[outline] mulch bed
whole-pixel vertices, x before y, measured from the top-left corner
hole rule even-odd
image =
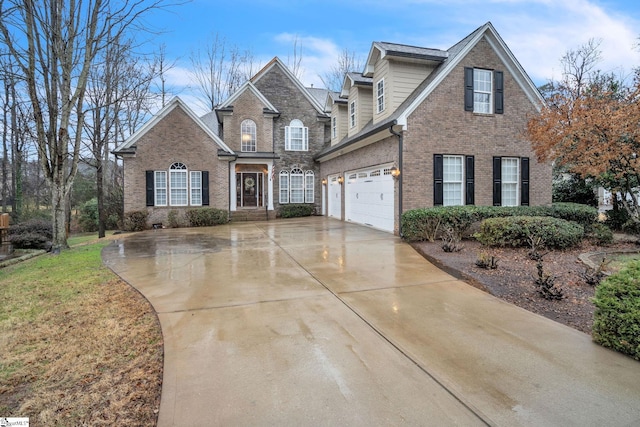
[[[586,283],[582,275],[586,267],[578,258],[581,253],[598,251],[604,249],[585,242],[578,248],[562,251],[550,251],[543,258],[544,273],[556,276],[555,285],[563,289],[565,298],[561,300],[547,300],[538,295],[534,281],[537,276],[536,262],[528,257],[529,248],[491,248],[483,246],[475,240],[464,240],[462,251],[449,253],[443,251],[441,241],[412,243],[414,248],[429,260],[451,274],[484,291],[520,307],[571,327],[591,335],[593,320],[594,306],[590,299],[594,296],[595,287]],[[481,253],[496,257],[499,267],[495,270],[478,268],[475,264]],[[638,248],[635,243],[627,240],[618,242],[605,248],[606,250]]]

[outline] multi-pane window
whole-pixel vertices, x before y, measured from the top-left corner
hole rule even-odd
[[[184,206],[188,205],[188,193],[187,170],[186,166],[181,163],[175,163],[170,166],[169,175],[170,201],[170,206]]]
[[[501,160],[501,200],[503,206],[518,206],[518,193],[519,171],[519,158],[507,158],[503,157]]]
[[[463,156],[445,156],[443,158],[443,205],[448,206],[463,205]]]
[[[305,174],[305,203],[313,203],[314,201],[314,172],[312,171],[306,171]]]
[[[332,118],[332,138],[336,138],[337,136],[337,118],[338,117],[334,116]]]
[[[167,206],[167,171],[155,171],[154,176],[154,180],[155,198],[154,202],[155,206]]]
[[[257,144],[256,145],[257,134],[256,129],[256,125],[254,121],[249,119],[245,119],[241,124],[241,152],[255,152]]]
[[[296,168],[291,170],[290,177],[290,203],[304,203],[304,172],[300,169]]]
[[[191,205],[198,206],[202,205],[202,173],[199,171],[190,171],[190,187],[191,201]]]
[[[377,113],[384,111],[385,107],[384,86],[384,79],[380,79],[382,80],[378,81],[376,86],[377,88]]]
[[[285,169],[279,173],[279,200],[281,204],[292,203],[314,203],[314,197],[315,176],[313,171],[304,171],[296,166],[289,171]]]
[[[290,125],[285,127],[285,150],[296,151],[308,151],[308,128],[303,125],[302,121],[295,119],[290,122]]]
[[[279,175],[279,195],[280,193],[279,202],[283,204],[289,203],[289,171],[281,171]]]
[[[356,103],[357,102],[353,101],[350,104],[349,109],[349,113],[350,127],[352,128],[356,126]]]
[[[492,111],[492,72],[488,70],[478,69],[474,69],[473,74],[474,107],[473,111],[477,113],[490,114]]]

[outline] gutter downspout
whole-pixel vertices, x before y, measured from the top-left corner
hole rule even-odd
[[[388,128],[391,134],[398,137],[398,167],[400,171],[400,175],[398,177],[398,199],[399,227],[398,231],[401,238],[403,237],[402,228],[403,199],[403,177],[404,173],[403,164],[403,135],[393,130],[394,123]]]

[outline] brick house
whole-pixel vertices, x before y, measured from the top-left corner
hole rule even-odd
[[[434,49],[380,42],[373,42],[363,73],[347,73],[340,93],[305,87],[276,57],[213,112],[199,118],[177,97],[114,152],[125,160],[125,212],[146,209],[150,212],[149,223],[165,222],[169,211],[207,205],[229,211],[234,219],[273,219],[281,206],[292,203],[313,204],[317,213],[398,233],[400,213],[409,209],[439,205],[539,205],[551,203],[551,165],[538,163],[523,133],[528,116],[537,113],[543,101],[537,89],[491,24],[487,23],[447,50]]]

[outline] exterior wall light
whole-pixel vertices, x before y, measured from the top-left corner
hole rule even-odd
[[[396,166],[394,166],[390,169],[392,177],[397,179],[399,177],[401,172],[400,171]]]
[[[338,178],[338,182],[341,186],[343,184],[344,180],[343,176],[339,176]]]
[[[327,179],[323,178],[322,181],[322,185],[326,185],[327,183]]]

